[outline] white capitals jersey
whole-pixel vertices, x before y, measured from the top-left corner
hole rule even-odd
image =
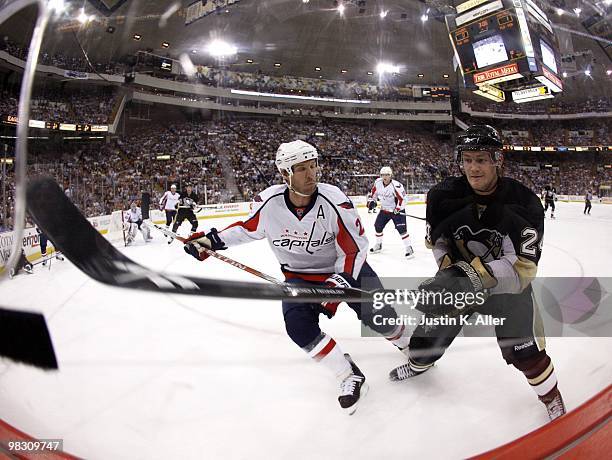
[[[393,179],[390,182],[386,187],[384,184],[382,178],[377,178],[368,196],[368,201],[374,201],[379,200],[381,204],[381,208],[383,211],[392,212],[395,210],[402,210],[404,207],[404,201],[405,191],[403,185],[399,182]]]
[[[142,215],[141,208],[136,207],[138,208],[134,209],[130,208],[129,210],[125,212],[124,217],[125,222],[132,223],[136,223],[142,220]]]
[[[349,198],[337,187],[323,183],[319,184],[310,204],[304,208],[297,208],[289,201],[289,191],[287,185],[275,185],[268,188],[255,197],[248,219],[234,223],[218,234],[228,247],[266,238],[279,263],[286,278],[300,278],[312,281],[322,281],[334,273],[347,273],[357,278],[366,259],[368,241],[358,214]]]
[[[176,192],[172,193],[171,191],[166,191],[160,200],[159,204],[163,206],[165,210],[176,210],[177,206],[180,196],[180,194]]]

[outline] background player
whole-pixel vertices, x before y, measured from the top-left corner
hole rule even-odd
[[[392,179],[392,171],[390,167],[386,166],[381,168],[380,173],[380,177],[375,182],[367,198],[368,202],[368,209],[375,209],[377,200],[381,201],[381,210],[375,221],[376,242],[374,247],[369,249],[371,253],[379,253],[382,249],[383,231],[388,222],[392,220],[401,238],[405,248],[405,256],[408,258],[413,258],[414,254],[409,235],[407,231],[406,216],[399,213],[404,210],[404,201],[405,191],[403,186],[399,181]]]
[[[193,235],[184,249],[199,260],[208,258],[201,246],[217,250],[266,238],[280,265],[287,282],[370,289],[382,287],[377,275],[366,262],[368,243],[360,218],[349,198],[338,187],[318,182],[318,152],[313,146],[301,140],[281,144],[276,154],[276,164],[286,184],[271,186],[254,198],[252,210],[247,220],[238,222],[219,232],[213,229],[207,234],[201,233]],[[319,314],[334,317],[339,303],[301,303],[283,302],[282,306],[286,330],[291,339],[311,357],[330,370],[340,383],[339,402],[341,407],[351,414],[355,411],[360,397],[367,389],[364,375],[350,358],[344,354],[332,337],[321,331],[319,324]],[[403,326],[375,326],[373,318],[374,314],[396,317],[391,307],[374,311],[372,304],[349,303],[349,307],[353,309],[364,324],[384,336],[400,349],[405,349],[408,339],[402,335]]]
[[[151,241],[150,230],[147,224],[143,222],[141,209],[137,207],[136,202],[132,202],[129,210],[125,214],[125,222],[127,226],[126,239],[126,245],[129,245],[134,242],[136,236],[137,230],[140,230],[145,242]]]
[[[586,194],[585,195],[585,208],[583,213],[586,214],[590,215],[590,214],[592,206],[591,200],[592,202],[593,196],[591,190],[588,190]]]
[[[550,185],[546,185],[543,194],[545,204],[544,211],[544,216],[550,205],[551,208],[551,219],[555,219],[554,213],[555,211],[555,201],[557,200],[556,193],[556,189]]]
[[[166,226],[168,228],[175,218],[177,213],[178,202],[181,195],[176,191],[177,189],[176,185],[172,184],[169,191],[166,191],[160,200],[159,204],[165,212],[166,216]]]
[[[427,197],[427,229],[426,244],[431,248],[439,268],[437,275],[421,284],[420,289],[436,292],[444,291],[453,293],[482,292],[489,298],[474,311],[506,319],[495,330],[503,358],[523,373],[541,401],[545,404],[550,420],[565,414],[565,406],[557,385],[557,379],[551,359],[546,352],[543,326],[532,292],[531,282],[535,277],[540,256],[544,226],[542,205],[537,196],[526,187],[513,179],[501,177],[502,155],[502,141],[497,131],[488,125],[471,127],[458,137],[457,158],[465,174],[460,177],[450,177],[430,190]],[[409,345],[409,362],[391,371],[390,379],[403,380],[427,371],[440,358],[463,327],[459,323],[432,327],[418,326],[412,336]],[[430,311],[441,306],[424,305],[421,310]]]
[[[191,234],[196,233],[198,226],[198,222],[194,212],[195,207],[198,201],[198,196],[193,190],[191,185],[187,185],[185,191],[181,193],[178,202],[178,211],[171,231],[175,233],[185,219],[191,223]],[[168,243],[171,243],[173,239],[171,238]]]

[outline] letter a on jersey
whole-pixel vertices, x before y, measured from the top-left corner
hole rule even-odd
[[[321,217],[321,218],[325,219],[325,217],[322,205],[320,205],[317,212],[317,218]]]

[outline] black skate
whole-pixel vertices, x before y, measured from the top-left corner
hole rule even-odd
[[[352,415],[357,409],[360,399],[366,395],[368,390],[368,386],[365,382],[365,377],[360,370],[352,360],[348,354],[345,354],[346,359],[351,363],[352,373],[343,380],[340,385],[340,394],[338,398],[341,407],[348,415]]]
[[[423,368],[423,370],[416,370],[412,367],[409,362],[390,371],[389,376],[390,381],[402,381],[416,376],[421,374],[425,372],[433,366],[433,364],[429,366]]]
[[[406,259],[412,259],[416,256],[414,256],[414,251],[412,247],[413,246],[409,246],[406,250],[406,251],[405,255]]]

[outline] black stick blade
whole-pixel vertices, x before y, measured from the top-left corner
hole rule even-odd
[[[14,361],[45,369],[58,369],[58,366],[54,349],[44,316],[40,313],[24,312],[0,308],[0,356],[6,357]]]

